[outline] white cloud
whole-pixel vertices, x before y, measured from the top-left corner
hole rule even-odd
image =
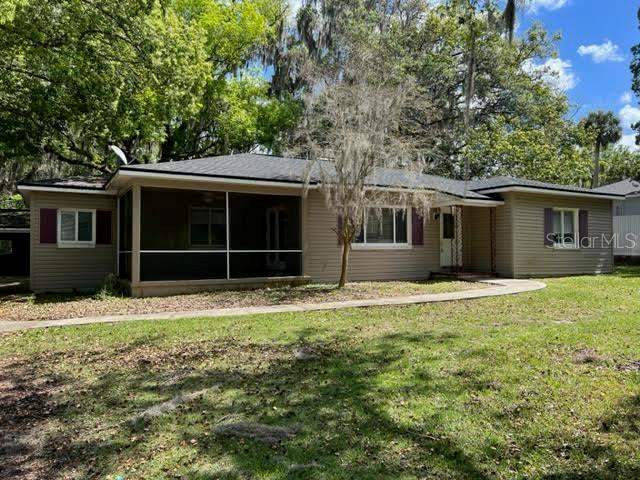
[[[524,67],[526,72],[538,74],[542,80],[546,82],[558,91],[565,92],[574,88],[578,80],[572,70],[572,65],[570,61],[557,58],[550,58],[541,64],[532,62],[526,63]]]
[[[554,10],[558,9],[562,7],[568,3],[568,0],[531,0],[528,5],[529,7],[529,11],[534,12],[534,13],[541,9]]]
[[[601,44],[582,45],[578,47],[577,53],[582,56],[590,56],[595,63],[602,63],[607,61],[616,62],[624,61],[624,56],[618,52],[619,46],[613,43],[609,40],[605,40],[605,42]]]
[[[621,125],[624,130],[631,128],[631,125],[640,122],[640,108],[634,107],[628,104],[620,109],[619,114],[621,121]]]
[[[631,134],[627,134],[622,136],[621,140],[618,143],[618,145],[623,146],[628,148],[632,151],[636,151],[640,150],[640,146],[636,145],[635,140],[636,136],[635,132]]]
[[[629,104],[631,103],[633,99],[633,95],[631,92],[627,91],[623,93],[620,98],[619,101],[621,104]]]

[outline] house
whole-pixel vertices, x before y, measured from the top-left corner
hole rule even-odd
[[[25,277],[29,275],[30,230],[29,220],[30,214],[30,210],[18,209],[0,209],[0,277]]]
[[[602,186],[593,190],[601,193],[623,195],[624,199],[614,200],[613,205],[613,230],[615,235],[614,252],[614,257],[640,257],[640,182],[629,178],[618,182]]]
[[[158,295],[234,285],[257,285],[276,282],[336,282],[340,272],[340,248],[334,231],[338,223],[317,186],[318,180],[311,171],[308,189],[304,188],[310,165],[303,160],[252,154],[241,154],[154,164],[122,165],[110,179],[90,178],[57,179],[20,184],[19,188],[31,209],[31,287],[35,292],[96,289],[108,273],[115,273],[129,284],[133,296]],[[612,203],[623,196],[508,177],[466,182],[429,175],[413,176],[402,170],[379,169],[370,182],[371,187],[395,191],[417,189],[433,192],[433,207],[426,216],[401,204],[387,205],[374,215],[368,215],[362,233],[350,256],[349,280],[411,280],[427,278],[433,272],[455,269],[515,277],[608,273],[613,269],[612,247],[601,239],[612,234]]]

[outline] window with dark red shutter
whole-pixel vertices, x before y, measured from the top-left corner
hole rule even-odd
[[[112,212],[107,210],[98,210],[96,213],[96,243],[99,244],[107,244],[107,245],[112,243]]]
[[[412,230],[412,244],[415,246],[420,246],[424,244],[424,226],[423,217],[421,214],[421,212],[414,208],[412,208],[412,224],[411,222]]]

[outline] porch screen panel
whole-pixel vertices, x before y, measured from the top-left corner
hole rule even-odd
[[[140,257],[141,281],[199,280],[210,279],[227,279],[227,263],[226,252],[193,252],[185,251],[174,253],[165,253],[143,252]]]
[[[230,241],[229,250],[229,270],[230,278],[256,278],[265,277],[296,276],[301,274],[301,204],[300,197],[269,195],[229,193],[229,235]]]
[[[278,252],[262,253],[248,253],[230,252],[230,274],[231,278],[251,278],[293,276],[301,275],[301,253],[282,253]]]
[[[301,250],[301,240],[300,197],[287,196],[229,193],[230,250]]]

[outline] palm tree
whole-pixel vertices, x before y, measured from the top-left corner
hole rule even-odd
[[[516,24],[516,0],[507,0],[503,14],[504,27],[508,37],[509,42],[512,43],[513,41]]]
[[[610,145],[619,141],[622,136],[622,131],[619,118],[611,111],[597,111],[589,113],[587,117],[581,121],[582,127],[593,136],[594,146],[593,161],[592,184],[592,188],[599,187],[600,160],[601,150],[606,148]]]

